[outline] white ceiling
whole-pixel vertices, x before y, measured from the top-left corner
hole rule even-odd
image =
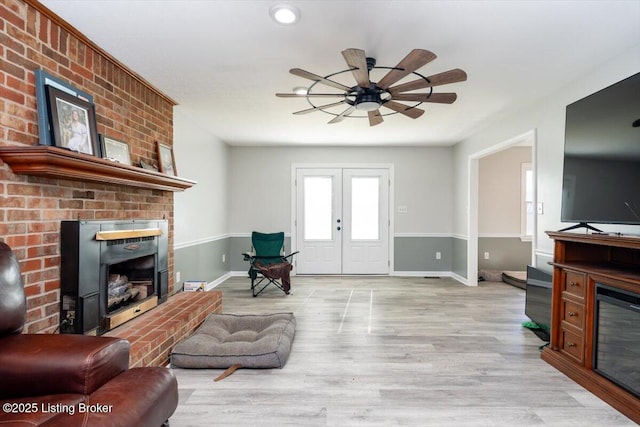
[[[539,1],[300,0],[40,0],[44,4],[181,105],[183,109],[221,140],[232,145],[291,144],[416,145],[450,145],[459,141],[509,110],[521,108],[551,93],[621,53],[640,44],[640,0],[570,1]],[[347,48],[359,48],[377,60],[377,66],[393,67],[415,47],[430,50],[439,57],[417,71],[426,76],[459,67],[468,73],[468,81],[435,87],[434,92],[457,92],[458,99],[453,105],[421,104],[427,112],[416,120],[397,114],[385,117],[384,123],[371,128],[365,118],[348,118],[338,124],[326,124],[334,117],[319,111],[304,115],[291,114],[309,107],[305,99],[276,98],[276,92],[291,92],[294,87],[313,83],[289,73],[290,68],[299,68],[323,76],[348,68],[340,52]],[[300,8],[302,19],[291,27],[277,24],[270,19],[269,7],[285,1]],[[325,92],[336,92],[327,86]]]

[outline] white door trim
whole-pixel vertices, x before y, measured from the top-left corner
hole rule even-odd
[[[534,194],[533,204],[537,207],[537,134],[535,129],[529,131],[474,153],[468,156],[468,213],[467,217],[468,223],[467,256],[467,277],[466,284],[469,286],[478,286],[478,211],[479,207],[478,202],[479,159],[519,144],[525,142],[531,145],[532,151],[532,162]],[[535,265],[535,257],[537,241],[537,215],[534,215],[534,221],[532,241],[532,265]]]
[[[394,257],[395,213],[394,182],[395,183],[394,165],[390,163],[292,163],[291,168],[291,186],[290,191],[291,197],[290,212],[291,248],[292,252],[297,250],[296,203],[296,185],[297,169],[307,169],[320,168],[325,169],[338,168],[359,169],[357,168],[370,169],[387,169],[389,173],[389,256],[390,259],[389,270],[389,276],[393,276],[395,271],[394,264]],[[296,274],[295,267],[291,274]]]

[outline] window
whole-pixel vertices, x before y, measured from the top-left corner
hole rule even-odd
[[[309,176],[304,178],[304,238],[310,240],[332,240],[332,177]]]
[[[379,240],[379,192],[379,177],[352,177],[351,204],[351,226],[352,224],[351,237],[352,240]]]

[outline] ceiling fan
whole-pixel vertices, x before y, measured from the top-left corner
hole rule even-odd
[[[425,102],[451,104],[457,99],[456,93],[433,93],[433,87],[467,80],[466,72],[458,68],[425,77],[415,71],[435,59],[436,55],[425,49],[414,49],[394,67],[377,67],[375,58],[366,57],[364,50],[351,48],[341,52],[349,68],[323,77],[298,68],[291,69],[289,73],[315,82],[311,86],[300,92],[292,93],[277,93],[276,96],[287,98],[306,98],[312,108],[295,112],[292,114],[304,114],[316,111],[321,111],[336,116],[329,123],[338,123],[348,117],[368,117],[370,127],[383,123],[383,116],[398,113],[414,119],[420,117],[425,111],[416,107]],[[356,82],[356,86],[348,86],[337,81],[334,77],[351,72]],[[317,83],[342,91],[339,93],[325,93],[313,92]],[[375,69],[388,69],[389,71],[377,82],[371,81],[371,71]],[[339,98],[339,101],[316,106],[314,99]],[[418,79],[391,86],[412,73]],[[348,107],[339,113],[329,111],[343,104]],[[366,116],[355,116],[351,114],[358,111],[366,112]],[[412,92],[426,87],[427,92],[421,93]],[[392,112],[382,113],[380,107],[392,110]],[[397,101],[409,102],[409,105]]]

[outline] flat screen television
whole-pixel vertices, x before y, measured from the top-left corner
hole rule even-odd
[[[566,107],[563,180],[561,218],[562,222],[577,222],[579,226],[585,226],[589,223],[622,224],[640,224],[640,72],[575,102]]]
[[[527,316],[540,327],[540,330],[533,332],[544,341],[550,341],[549,337],[551,325],[551,312],[552,274],[541,269],[527,266],[526,294],[525,305],[525,315]]]

